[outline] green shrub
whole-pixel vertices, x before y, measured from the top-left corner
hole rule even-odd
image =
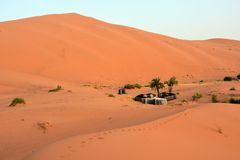
[[[148,84],[144,85],[144,87],[151,87],[149,86],[151,85]]]
[[[238,80],[240,80],[240,73],[237,77]]]
[[[114,98],[116,96],[112,94],[108,94],[108,97],[110,97]]]
[[[240,104],[240,99],[236,99],[232,98],[229,100],[229,103],[234,104]]]
[[[212,103],[217,103],[218,102],[217,97],[217,95],[212,95],[211,100],[212,98]]]
[[[57,92],[63,89],[59,84],[57,87],[48,91],[49,92]]]
[[[224,81],[233,81],[233,77],[227,76],[225,78],[224,76]]]
[[[199,99],[202,98],[202,94],[198,93],[195,93],[192,97],[192,98],[194,101]]]
[[[137,83],[138,84],[133,85],[135,86],[135,88],[141,89],[143,87],[141,85]]]
[[[126,89],[134,89],[135,88],[134,85],[130,84],[127,84],[123,87]]]
[[[229,89],[231,91],[235,91],[236,89],[237,88],[233,87]]]
[[[127,84],[123,87],[126,89],[133,89],[138,88],[139,89],[143,87],[141,85],[136,83],[137,84]]]
[[[25,104],[26,103],[24,99],[22,98],[14,98],[9,106],[12,106],[13,107],[17,105],[18,104]]]

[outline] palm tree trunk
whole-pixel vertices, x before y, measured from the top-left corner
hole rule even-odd
[[[160,91],[159,93],[159,88],[157,88],[157,97],[159,97]]]

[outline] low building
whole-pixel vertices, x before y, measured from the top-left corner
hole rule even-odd
[[[137,101],[141,102],[145,104],[161,105],[166,105],[167,103],[167,99],[163,98],[159,98],[155,96],[157,95],[150,93],[146,94],[141,94],[135,97],[134,100]]]

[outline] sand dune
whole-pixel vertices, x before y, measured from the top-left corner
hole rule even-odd
[[[239,151],[240,141],[239,119],[240,115],[239,105],[215,104],[210,104],[212,94],[216,94],[221,102],[225,102],[231,97],[240,97],[240,85],[238,81],[230,82],[214,81],[222,78],[226,75],[238,75],[240,66],[240,41],[221,39],[214,39],[202,41],[190,41],[177,39],[128,27],[106,23],[95,19],[74,14],[61,14],[36,17],[0,23],[0,144],[0,160],[22,160],[85,159],[152,159],[203,159],[236,160],[240,159]],[[123,96],[117,95],[118,87],[129,82],[145,84],[155,76],[159,76],[164,80],[174,75],[180,80],[179,86],[173,89],[179,93],[176,100],[171,102],[166,106],[154,106],[133,102],[132,98],[138,94],[153,92],[148,86],[135,90],[128,90],[128,94]],[[14,97],[23,97],[27,103],[14,107],[7,107]],[[52,89],[58,85],[62,85],[64,90],[54,93],[48,93],[48,90]],[[198,101],[192,101],[192,95],[198,91],[204,96]],[[204,80],[204,83],[191,83],[197,80]],[[230,91],[230,87],[235,87],[235,91]],[[115,97],[108,96],[113,93]]]
[[[240,121],[240,106],[217,104],[215,105],[207,105],[180,113],[173,116],[146,124],[133,127],[114,130],[97,134],[75,137],[58,142],[47,147],[34,154],[28,158],[29,160],[54,159],[58,159],[58,158],[71,160],[78,159],[90,160],[97,159],[106,159],[119,160],[123,159],[140,160],[150,159],[153,160],[164,159],[171,160],[180,159],[193,160],[212,159],[227,160],[225,159],[237,160],[240,158],[239,147],[240,141],[239,137],[240,133],[239,125]]]
[[[240,42],[236,41],[219,39],[202,41],[188,41],[176,39],[165,36],[147,32],[140,30],[123,26],[115,25],[99,21],[95,19],[74,14],[65,14],[61,15],[50,15],[0,23],[0,68],[7,70],[20,72],[47,77],[55,80],[59,80],[71,82],[89,82],[110,83],[124,83],[128,81],[134,82],[138,81],[143,82],[147,81],[155,76],[159,76],[165,79],[173,75],[183,80],[196,79],[214,79],[221,78],[227,74],[235,75],[239,71],[240,65],[239,61],[240,59]]]
[[[82,135],[107,130],[140,124],[180,112],[186,109],[186,106],[176,107],[167,106],[162,108],[134,103],[129,95],[112,98],[108,97],[106,93],[114,93],[115,95],[114,89],[96,89],[92,87],[77,86],[64,84],[64,90],[56,93],[50,93],[46,92],[50,89],[51,82],[41,78],[34,78],[24,75],[27,78],[31,78],[35,83],[39,81],[39,85],[33,84],[26,82],[22,82],[20,77],[16,82],[10,82],[9,85],[0,85],[1,90],[0,95],[0,124],[1,128],[0,137],[0,160],[20,160],[30,154],[47,145],[63,139],[78,135]],[[15,107],[8,107],[9,104],[14,97],[23,97],[26,101],[26,105],[18,105]],[[40,123],[45,123],[47,127],[41,127]],[[73,92],[67,92],[70,88]]]

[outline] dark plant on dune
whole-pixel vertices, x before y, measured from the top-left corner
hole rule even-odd
[[[217,95],[212,95],[211,100],[212,98],[212,103],[217,103],[218,102],[217,97]]]
[[[201,98],[202,98],[202,94],[198,93],[195,93],[192,97],[193,101],[195,101]]]
[[[26,103],[24,99],[22,98],[14,98],[9,106],[13,107],[17,105],[18,104],[25,104]]]
[[[240,80],[240,73],[238,76],[237,74],[237,79]]]
[[[225,78],[224,76],[224,81],[233,81],[233,77],[227,76]]]
[[[135,86],[135,88],[141,89],[142,87],[140,84],[136,83]]]
[[[59,84],[57,87],[48,91],[49,92],[57,92],[63,89]]]
[[[164,85],[165,84],[161,82],[160,78],[156,78],[152,79],[152,81],[150,83],[150,88],[152,89],[156,89],[157,93],[158,98],[160,93],[160,89],[161,89],[165,87]]]
[[[143,87],[139,84],[137,83],[135,84],[127,84],[123,87],[126,89],[135,89],[136,88],[141,89]]]
[[[165,83],[168,87],[169,92],[171,93],[175,84],[176,86],[178,83],[177,79],[175,78],[177,77],[172,77],[167,81]]]
[[[240,104],[240,99],[236,99],[232,98],[229,100],[229,103],[234,104]]]
[[[114,98],[116,96],[113,94],[108,94],[108,97],[110,97]]]

